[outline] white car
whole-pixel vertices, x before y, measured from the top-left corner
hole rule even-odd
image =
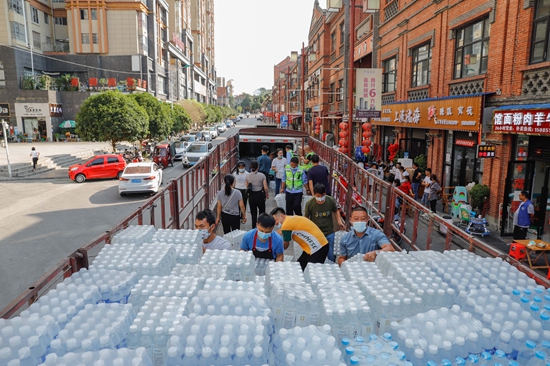
[[[131,163],[127,165],[119,179],[119,184],[118,188],[120,196],[123,196],[129,193],[157,193],[159,190],[162,183],[162,168],[161,170],[155,162],[141,162],[139,163]]]
[[[188,146],[197,140],[195,135],[185,135],[178,139],[179,140],[174,143],[175,151],[175,155],[174,160],[181,160],[182,157],[184,153]]]
[[[210,133],[212,137],[212,139],[214,139],[218,137],[218,128],[215,126],[210,126],[212,127],[208,127],[204,130]]]
[[[210,142],[205,142],[199,141],[191,144],[187,149],[182,159],[182,163],[184,168],[186,168],[196,164],[202,158],[206,157],[213,149],[213,144]]]

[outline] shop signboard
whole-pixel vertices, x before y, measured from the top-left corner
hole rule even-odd
[[[470,147],[474,147],[474,146],[476,142],[475,140],[463,139],[456,139],[455,141],[455,145],[459,146]]]
[[[472,131],[477,132],[481,123],[482,107],[482,96],[474,97],[438,99],[414,102],[408,102],[382,105],[381,118],[372,119],[372,123],[376,125],[382,125],[396,127],[404,127],[443,130],[468,131]]]
[[[550,105],[543,105],[547,108],[535,108],[537,107],[521,109],[498,109],[493,112],[493,132],[499,132],[525,134],[550,135]]]
[[[281,115],[280,118],[280,126],[281,128],[285,128],[288,127],[288,116],[286,115]]]
[[[477,157],[480,158],[495,158],[496,156],[496,146],[492,145],[479,145],[477,151]]]
[[[7,118],[11,116],[10,111],[9,103],[0,103],[0,118]]]
[[[49,104],[50,112],[50,116],[53,117],[62,117],[63,115],[63,113],[62,104],[55,104],[51,103]]]
[[[381,98],[382,90],[382,69],[371,69],[363,68],[361,69],[356,69],[356,85],[357,85],[355,97],[356,118],[380,118],[381,114],[382,102]]]

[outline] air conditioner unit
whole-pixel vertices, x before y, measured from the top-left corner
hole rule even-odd
[[[369,13],[374,12],[380,10],[380,0],[363,0],[363,10],[365,13]]]

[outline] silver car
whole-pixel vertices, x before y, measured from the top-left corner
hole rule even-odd
[[[183,155],[189,145],[190,146],[193,142],[197,141],[197,139],[195,135],[185,135],[178,139],[179,140],[174,143],[175,151],[175,155],[174,160],[181,160]]]
[[[182,158],[182,164],[184,168],[187,168],[194,165],[199,162],[202,158],[206,157],[213,149],[213,144],[210,142],[206,142],[198,141],[200,142],[195,142],[190,145],[187,149]]]

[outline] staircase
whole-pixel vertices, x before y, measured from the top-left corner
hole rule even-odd
[[[91,150],[89,151],[85,151],[73,154],[64,154],[54,155],[42,158],[40,158],[37,165],[36,172],[33,171],[31,162],[27,163],[11,164],[12,177],[23,178],[55,170],[62,170],[67,171],[68,167],[75,164],[81,164],[83,163],[95,155],[107,153],[103,151],[95,151]],[[0,168],[0,177],[9,177],[8,166],[3,164]]]

